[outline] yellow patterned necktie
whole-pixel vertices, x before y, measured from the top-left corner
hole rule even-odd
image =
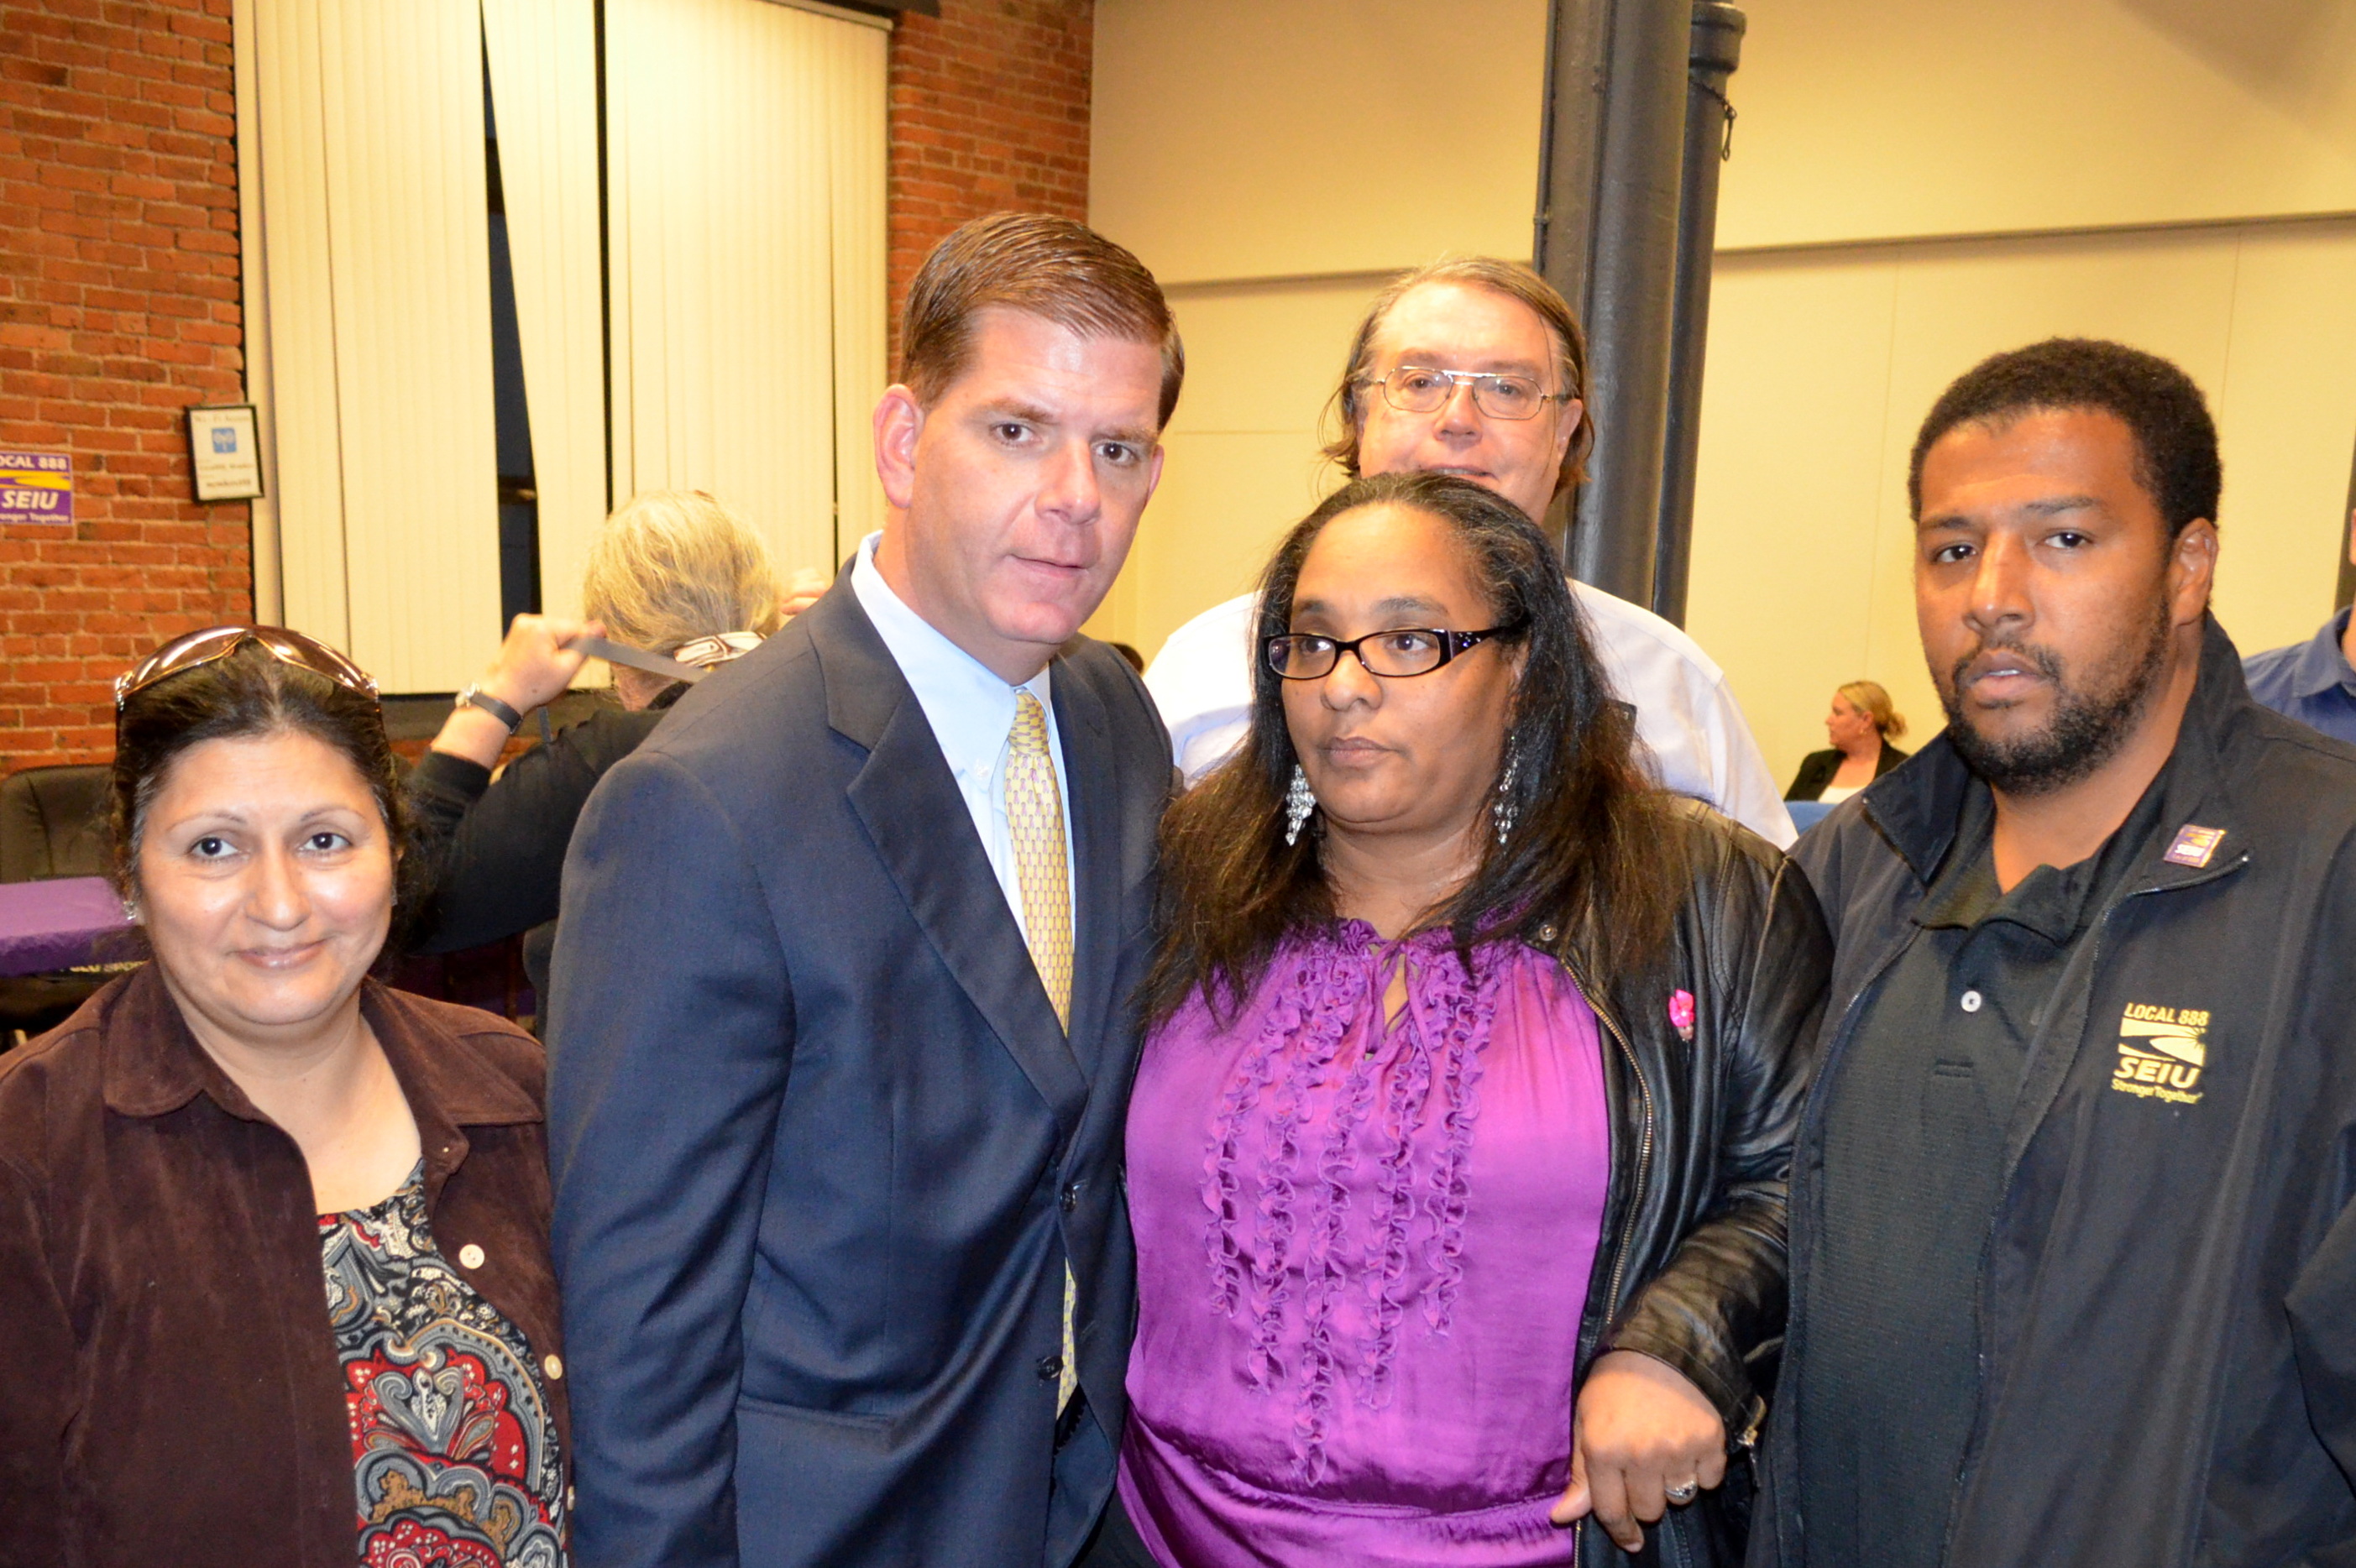
[[[1044,708],[1033,692],[1019,690],[1005,773],[1005,804],[1029,953],[1060,1023],[1068,1031],[1074,963],[1073,921],[1061,800],[1048,740]],[[1067,1406],[1077,1385],[1075,1322],[1076,1281],[1068,1264],[1063,1301],[1062,1351],[1056,1409],[1059,1413]]]
[[[1006,806],[1029,951],[1060,1023],[1068,1029],[1073,970],[1073,933],[1064,825],[1055,773],[1049,753],[1044,708],[1033,693],[1018,691],[1016,714],[1010,736],[1005,784]]]

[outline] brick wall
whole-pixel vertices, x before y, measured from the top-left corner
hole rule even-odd
[[[176,632],[250,613],[249,508],[192,502],[182,407],[240,399],[241,369],[230,0],[0,0],[0,445],[70,451],[76,469],[73,526],[0,528],[0,772],[40,762],[99,760],[112,752],[111,679],[133,659]]]
[[[889,294],[895,360],[900,311],[907,286],[930,248],[964,220],[1002,209],[1038,211],[1085,220],[1087,216],[1093,0],[942,0],[939,17],[905,15],[894,32],[890,52],[890,130],[888,190]]]

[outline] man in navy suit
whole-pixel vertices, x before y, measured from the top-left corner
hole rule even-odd
[[[699,685],[589,801],[568,857],[551,1014],[554,1248],[564,1295],[582,1568],[779,1568],[790,1564],[1063,1566],[1077,1556],[1111,1493],[1135,1288],[1120,1178],[1124,1115],[1140,1040],[1127,998],[1148,960],[1155,824],[1173,784],[1165,733],[1136,675],[1108,647],[1076,636],[1115,578],[1157,479],[1183,357],[1162,292],[1135,258],[1074,222],[1005,215],[969,224],[941,243],[912,284],[898,377],[873,415],[887,520],[822,600],[758,649]]]

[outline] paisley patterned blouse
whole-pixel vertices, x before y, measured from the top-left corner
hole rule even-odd
[[[319,1217],[328,1306],[345,1379],[355,1462],[359,1563],[369,1568],[567,1568],[569,1531],[555,1422],[536,1361],[521,1333],[442,1257],[430,1233],[421,1162],[396,1193],[373,1208]]]

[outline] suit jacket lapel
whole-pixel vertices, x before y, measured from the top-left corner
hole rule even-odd
[[[1059,656],[1052,687],[1070,809],[1074,869],[1075,964],[1070,1014],[1070,1047],[1083,1071],[1093,1081],[1098,1052],[1109,1027],[1119,938],[1121,820],[1118,774],[1102,699],[1074,667]]]
[[[1068,1046],[922,708],[851,592],[846,577],[804,616],[820,663],[831,728],[870,753],[845,793],[906,905],[958,984],[1069,1135],[1085,1105],[1088,1085]]]

